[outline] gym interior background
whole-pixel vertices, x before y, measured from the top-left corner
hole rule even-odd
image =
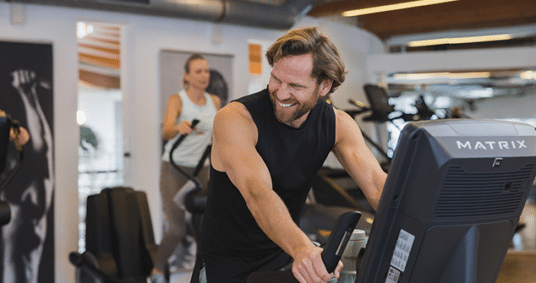
[[[346,81],[331,98],[333,104],[340,109],[354,109],[349,99],[368,104],[363,87],[367,84],[376,84],[386,88],[391,103],[400,111],[415,112],[415,103],[421,96],[438,118],[447,117],[456,106],[468,117],[517,120],[536,125],[536,3],[531,0],[499,1],[461,1],[405,10],[353,17],[343,17],[339,14],[350,5],[389,4],[402,1],[292,1],[288,0],[210,1],[175,1],[175,7],[166,7],[169,3],[154,1],[0,1],[0,41],[45,44],[52,44],[53,80],[53,112],[55,181],[54,204],[54,282],[73,282],[75,268],[68,261],[68,253],[84,248],[79,236],[83,233],[83,203],[86,196],[106,186],[125,185],[147,192],[156,239],[161,237],[161,219],[158,186],[161,146],[160,134],[162,110],[161,55],[163,51],[184,52],[198,52],[231,58],[232,64],[229,84],[229,101],[266,86],[271,69],[262,55],[270,44],[289,29],[297,27],[316,26],[333,40],[338,47],[349,71]],[[362,115],[355,118],[362,130],[388,151],[394,147],[392,140],[401,124],[363,121]],[[517,239],[518,249],[536,251],[536,216],[525,216],[524,239]],[[250,46],[261,46],[260,72],[250,72]],[[92,135],[84,136],[85,149],[81,149],[81,134],[87,127],[98,137],[99,147],[92,146]],[[431,39],[469,38],[479,42],[440,41],[433,43],[422,43]],[[331,157],[326,165],[337,168],[337,162]],[[221,5],[226,5],[226,12],[222,12]],[[534,206],[526,210],[534,212]]]

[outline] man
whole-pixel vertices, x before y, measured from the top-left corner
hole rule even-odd
[[[277,270],[293,260],[292,273],[301,282],[325,282],[331,278],[322,262],[321,255],[322,249],[314,245],[298,227],[297,222],[313,180],[331,150],[345,169],[362,190],[373,207],[377,208],[386,177],[375,158],[367,147],[356,123],[348,114],[333,108],[321,99],[335,90],[344,80],[345,72],[343,63],[334,45],[314,28],[304,28],[290,31],[271,46],[266,55],[272,67],[268,88],[258,93],[238,99],[220,110],[215,117],[211,175],[201,243],[208,282],[246,282],[248,275],[255,271]],[[334,273],[337,278],[342,267],[340,262]]]

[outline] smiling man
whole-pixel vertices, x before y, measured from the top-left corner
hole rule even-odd
[[[344,65],[334,45],[314,28],[304,28],[290,31],[274,43],[266,53],[268,61],[273,68],[267,89],[235,100],[218,112],[214,121],[214,133],[211,174],[207,204],[202,231],[202,250],[198,257],[204,260],[208,282],[245,282],[251,272],[277,270],[291,262],[294,276],[301,282],[325,282],[331,278],[323,264],[320,254],[322,249],[315,246],[299,228],[297,223],[313,180],[329,153],[333,152],[345,169],[363,191],[369,202],[376,208],[380,198],[386,176],[367,146],[355,121],[347,113],[335,109],[320,98],[332,93],[345,79]],[[337,278],[342,267],[340,262],[334,273]]]

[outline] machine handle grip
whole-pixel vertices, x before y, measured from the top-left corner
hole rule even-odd
[[[334,271],[338,264],[338,263],[342,256],[350,238],[361,216],[361,212],[355,211],[353,212],[348,212],[340,216],[339,216],[332,232],[328,239],[328,241],[321,255],[323,261],[325,265],[328,272],[330,273]]]
[[[180,143],[184,140],[187,135],[181,135],[175,142],[173,145],[171,149],[171,153],[175,148],[177,148]],[[195,119],[191,121],[191,128],[194,128],[200,121],[201,120]]]
[[[361,216],[360,212],[355,211],[353,212],[348,212],[338,217],[335,226],[321,255],[323,261],[329,273],[333,272],[337,266],[340,259],[357,223]],[[258,271],[252,273],[248,278],[248,283],[270,283],[274,282],[283,283],[298,283],[298,280],[293,275],[292,271]]]
[[[201,121],[197,119],[193,119],[195,120],[192,120],[191,125],[192,123],[191,128],[193,128]]]

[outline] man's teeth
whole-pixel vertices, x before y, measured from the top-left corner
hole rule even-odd
[[[294,105],[294,103],[285,104],[280,102],[279,101],[280,106],[281,106],[285,108],[286,108],[290,107]]]

